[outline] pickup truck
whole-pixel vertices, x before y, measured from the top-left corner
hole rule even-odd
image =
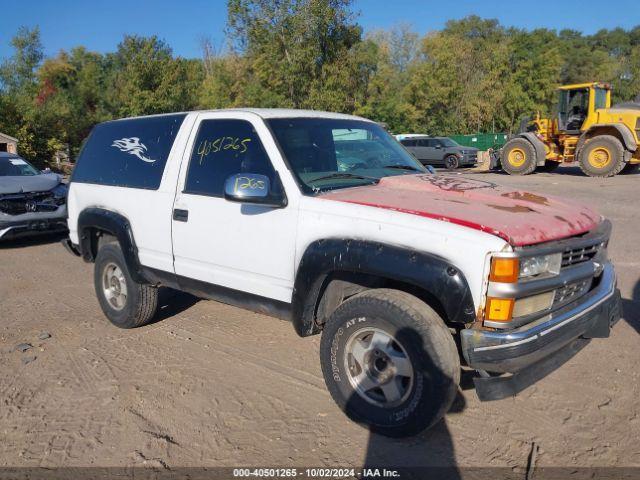
[[[493,183],[462,176],[432,174],[379,125],[364,118],[324,112],[278,109],[236,109],[147,116],[97,124],[84,145],[72,177],[68,195],[68,250],[94,264],[95,291],[104,314],[116,327],[140,327],[154,318],[160,285],[291,321],[298,336],[321,334],[320,360],[325,382],[334,400],[351,419],[387,436],[412,435],[433,425],[444,416],[458,392],[462,366],[472,374],[479,399],[492,400],[513,396],[558,367],[594,338],[606,337],[621,313],[614,269],[606,254],[612,225],[591,209],[569,201],[501,187]]]

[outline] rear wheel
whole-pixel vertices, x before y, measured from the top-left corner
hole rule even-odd
[[[105,315],[113,324],[121,328],[133,328],[141,326],[149,322],[156,313],[158,298],[158,289],[152,286],[138,283],[133,280],[129,272],[120,247],[118,243],[108,243],[101,246],[96,257],[94,275],[94,282],[96,293],[101,307]]]
[[[581,151],[580,155],[579,164],[582,171],[587,175],[593,177],[609,177],[617,174],[625,167],[624,156],[624,149],[622,144],[616,137],[609,135],[600,135],[588,141]]]
[[[535,150],[532,144],[523,138],[515,138],[508,141],[503,148],[501,162],[503,170],[512,175],[526,175],[535,171],[536,167],[536,157]]]
[[[459,166],[459,160],[457,156],[452,154],[445,157],[444,162],[445,167],[450,170],[457,169]]]
[[[455,398],[460,377],[459,357],[453,337],[438,314],[422,301],[407,293],[395,290],[375,289],[356,295],[339,306],[329,319],[322,333],[320,352],[322,370],[328,389],[334,400],[352,420],[368,425],[372,430],[388,436],[405,436],[415,434],[433,425],[442,418]]]

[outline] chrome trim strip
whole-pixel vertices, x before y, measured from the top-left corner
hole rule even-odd
[[[610,293],[596,303],[585,309],[577,313],[571,317],[543,331],[525,339],[504,344],[474,348],[474,351],[479,351],[494,350],[518,345],[530,342],[551,332],[575,320],[585,314],[601,305],[605,301],[609,299],[614,293],[614,289]]]
[[[612,264],[608,263],[605,267],[600,286],[594,291],[592,296],[582,303],[572,307],[569,311],[558,314],[556,319],[550,314],[536,322],[525,325],[522,329],[514,331],[496,332],[479,331],[489,341],[491,336],[495,341],[499,341],[503,338],[507,339],[512,336],[519,337],[525,337],[511,342],[472,348],[475,351],[481,351],[492,350],[511,347],[535,340],[579,318],[590,311],[596,308],[611,297],[615,293],[616,277]]]
[[[543,331],[538,334],[539,336],[543,336],[569,323],[574,320],[578,317],[589,312],[590,311],[596,308],[605,301],[609,299],[614,293],[615,289],[612,289],[608,294],[597,302],[581,311],[572,317],[565,320]]]
[[[557,275],[515,283],[507,283],[489,282],[487,295],[491,297],[506,298],[521,298],[530,296],[549,291],[593,277],[596,271],[592,261],[588,261],[569,267],[565,268]]]
[[[513,342],[506,344],[495,345],[491,346],[481,347],[474,348],[474,351],[483,351],[499,349],[501,348],[514,346],[530,342],[537,339],[538,335],[534,335],[534,336],[521,340]]]
[[[13,226],[11,227],[9,227],[2,230],[0,230],[0,239],[7,233],[14,228]]]

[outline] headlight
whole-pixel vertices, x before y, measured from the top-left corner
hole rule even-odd
[[[54,203],[58,206],[64,205],[66,203],[66,199],[68,191],[68,188],[66,184],[59,184],[51,190],[54,198]]]
[[[55,187],[51,190],[53,194],[56,198],[61,198],[66,197],[68,190],[68,188],[66,184],[61,183]]]
[[[542,256],[526,257],[520,259],[520,267],[519,278],[527,278],[537,276],[543,274],[558,275],[560,271],[562,260],[562,253],[556,253],[554,254],[546,255]]]
[[[522,257],[509,256],[511,257],[494,256],[491,260],[489,280],[497,284],[514,284],[518,282],[524,282],[538,276],[559,275],[562,262],[562,252],[553,254]],[[510,323],[514,318],[523,317],[547,310],[554,304],[555,290],[539,294],[521,298],[504,297],[500,295],[496,297],[488,296],[485,307],[485,325],[496,328],[502,328]]]

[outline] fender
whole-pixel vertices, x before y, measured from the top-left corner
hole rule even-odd
[[[619,124],[614,123],[610,124],[595,124],[593,125],[581,135],[576,145],[576,152],[579,152],[594,131],[600,128],[614,128],[620,135],[623,141],[624,147],[631,152],[635,152],[637,148],[637,143],[631,130],[625,124]]]
[[[87,208],[81,212],[78,218],[79,246],[79,250],[83,259],[87,262],[91,262],[95,261],[92,246],[93,239],[91,233],[91,228],[97,228],[113,235],[117,238],[123,253],[130,274],[135,282],[142,283],[149,283],[143,273],[138,257],[138,252],[131,227],[127,218],[122,215],[109,210],[98,208]]]
[[[517,135],[517,136],[525,139],[532,144],[536,153],[536,166],[542,166],[545,164],[546,154],[546,148],[544,143],[536,136],[534,132],[524,132]]]
[[[469,323],[476,320],[473,299],[467,282],[463,274],[446,260],[437,256],[400,247],[359,240],[341,239],[327,239],[317,241],[309,245],[301,259],[296,276],[292,300],[292,317],[295,330],[301,336],[307,336],[320,332],[316,320],[316,308],[321,297],[326,279],[331,273],[344,272],[373,275],[384,279],[406,283],[426,291],[441,303],[449,321],[459,323]]]

